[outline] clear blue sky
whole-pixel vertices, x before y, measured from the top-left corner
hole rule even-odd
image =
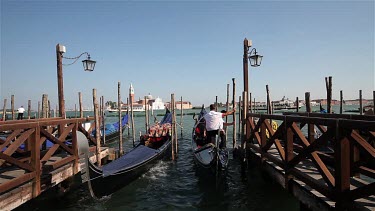
[[[8,109],[11,95],[15,95],[16,106],[27,105],[27,100],[31,99],[34,110],[44,93],[48,95],[54,108],[57,103],[57,86],[55,46],[58,42],[66,46],[65,56],[74,57],[85,51],[89,52],[97,64],[94,72],[84,72],[80,61],[73,65],[64,67],[64,93],[67,108],[74,108],[74,104],[78,104],[78,92],[83,92],[84,107],[92,106],[92,89],[96,88],[99,96],[104,96],[106,100],[117,101],[117,82],[121,81],[122,100],[126,101],[129,84],[133,83],[137,99],[150,93],[155,97],[159,96],[165,101],[169,101],[171,92],[178,98],[182,97],[195,105],[208,104],[214,101],[216,94],[222,102],[226,101],[226,84],[236,77],[237,85],[237,99],[243,89],[243,72],[242,68],[243,42],[245,37],[253,41],[253,46],[264,56],[262,66],[257,68],[249,67],[249,88],[256,100],[266,100],[265,85],[269,84],[272,100],[280,99],[284,95],[292,99],[298,97],[304,100],[304,93],[310,91],[312,99],[326,97],[324,77],[333,76],[333,98],[338,100],[340,90],[343,90],[345,99],[356,99],[361,88],[364,98],[372,98],[374,87],[374,1],[219,1],[82,1],[14,1],[1,0],[1,58],[0,93],[1,107],[4,98],[8,98]],[[65,59],[64,63],[72,62]]]

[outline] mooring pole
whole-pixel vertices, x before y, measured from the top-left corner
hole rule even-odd
[[[218,109],[218,96],[216,96],[215,99],[215,110],[217,113]]]
[[[121,84],[122,83],[118,82],[118,106],[119,122],[119,154],[120,156],[124,154],[123,148],[123,144],[122,123],[122,111],[121,94]]]
[[[181,136],[182,138],[183,132],[183,99],[181,95],[181,109],[180,113],[181,111],[180,115],[181,114],[180,118],[180,122]]]
[[[309,143],[312,143],[315,139],[314,140],[315,133],[314,128],[314,124],[308,124],[308,139]],[[310,113],[312,112],[311,105],[310,96],[310,92],[306,92],[305,95],[306,108],[306,112]]]
[[[38,101],[38,119],[40,119],[41,109],[40,111],[41,104],[40,106],[40,101]]]
[[[133,148],[135,145],[135,127],[134,120],[133,105],[133,100],[130,94],[129,94],[131,109],[130,108],[131,112],[131,117],[132,123],[131,121],[132,127],[131,125],[132,129],[133,143]]]
[[[300,98],[296,97],[296,112],[299,112],[299,99]]]
[[[239,106],[238,117],[239,115],[238,122],[238,134],[242,135],[241,130],[242,132],[242,118],[243,108],[243,104],[241,98],[241,96],[239,96]],[[242,139],[242,136],[241,137]]]
[[[241,147],[244,151],[245,148],[246,136],[246,128],[247,114],[244,112],[248,109],[244,109],[249,105],[247,105],[248,101],[247,97],[247,92],[243,92],[243,97],[242,95],[243,100],[243,104],[244,110],[243,108],[242,124],[241,141]]]
[[[326,86],[327,98],[327,113],[332,113],[331,100],[332,102],[332,76],[327,77],[329,78],[325,77]]]
[[[14,95],[11,95],[11,108],[12,116],[12,120],[15,120],[15,115],[14,108],[15,110],[14,101]]]
[[[236,132],[236,112],[234,112],[233,115],[233,138],[232,136],[233,142],[233,149],[235,149],[236,145],[236,137],[237,139]],[[235,96],[236,98],[236,85],[235,78],[232,78],[232,80],[233,86],[232,84],[233,90],[232,102],[233,108],[234,110],[236,107]]]
[[[227,91],[226,106],[226,110],[228,113],[229,109],[229,94],[230,84],[227,84]],[[227,127],[225,127],[225,135],[227,138]],[[228,116],[226,116],[225,122],[228,123]]]
[[[101,149],[100,132],[99,114],[98,107],[97,96],[96,89],[93,89],[93,98],[94,110],[95,128],[96,132],[95,136],[97,148],[96,146],[96,157],[98,166],[101,166]]]
[[[343,90],[340,90],[340,114],[344,113],[343,112]]]
[[[174,124],[175,126],[174,113],[174,94],[171,94],[171,104],[170,102],[172,113],[172,125],[171,129],[172,131],[171,135],[172,147],[171,146],[172,150],[172,160],[175,160],[175,129]]]
[[[129,118],[129,97],[127,97],[127,110],[128,120]],[[127,129],[128,127],[127,133],[128,131],[128,136],[130,136],[130,129],[129,124],[128,122],[128,126]]]
[[[80,92],[78,93],[79,99],[79,104],[80,118],[83,118],[83,112],[82,97],[82,93]]]
[[[363,115],[363,106],[362,102],[363,104],[362,97],[362,90],[359,90],[359,99],[360,103],[359,101],[360,105],[360,109],[359,107],[360,113],[360,115]]]
[[[28,119],[32,118],[31,117],[31,100],[28,100]]]
[[[106,129],[105,124],[105,116],[104,101],[104,96],[102,96],[101,99],[102,100],[101,103],[102,111],[101,116],[102,120],[103,134],[103,143],[105,146],[106,142],[106,138],[105,133]],[[121,126],[121,124],[120,122],[119,128],[123,128]],[[120,139],[121,141],[121,138]]]
[[[4,121],[8,120],[6,118],[6,107],[7,99],[4,99],[3,110],[2,120]]]
[[[145,112],[145,134],[149,133],[148,132],[148,116],[149,118],[148,113],[147,104],[146,99],[147,101],[147,96],[144,96],[144,100]]]

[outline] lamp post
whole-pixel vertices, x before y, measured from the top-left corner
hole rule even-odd
[[[71,59],[75,60],[70,64],[67,65],[69,65],[74,64],[81,56],[85,54],[87,55],[87,59],[82,61],[84,68],[85,71],[93,71],[95,67],[96,61],[90,60],[90,56],[91,55],[86,52],[83,53],[76,57],[72,58],[64,57],[63,55],[66,51],[66,50],[65,46],[58,44],[56,46],[57,66],[57,71],[58,91],[59,111],[59,116],[65,118],[65,105],[63,89],[63,77],[62,62],[63,58],[67,59]]]
[[[249,51],[252,45],[252,41],[245,38],[244,41],[244,45],[243,64],[244,84],[244,91],[248,94],[249,94],[248,83],[248,60],[250,61],[250,65],[254,67],[257,67],[261,65],[261,63],[263,56],[257,54],[257,52],[255,48],[251,49],[251,51]],[[244,108],[245,112],[246,115],[248,111],[248,108]]]
[[[250,49],[252,45],[252,41],[245,38],[244,41],[243,65],[244,85],[244,93],[247,97],[248,96],[249,92],[248,83],[248,64],[249,60],[252,67],[257,67],[261,65],[261,63],[263,56],[257,54],[257,52],[255,48],[254,48],[250,50]],[[243,102],[244,108],[243,106],[242,120],[242,124],[243,138],[246,134],[244,133],[246,133],[244,129],[249,108],[247,102]],[[248,98],[243,98],[245,99],[244,100]]]

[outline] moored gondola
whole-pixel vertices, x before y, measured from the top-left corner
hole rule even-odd
[[[161,123],[157,123],[152,127],[162,129],[155,132],[150,130],[149,134],[141,136],[140,143],[127,153],[116,160],[103,166],[99,167],[90,162],[89,162],[89,175],[91,183],[90,187],[96,197],[100,197],[109,195],[129,184],[151,168],[160,160],[170,154],[171,140],[170,132],[171,128],[171,115],[168,110]]]

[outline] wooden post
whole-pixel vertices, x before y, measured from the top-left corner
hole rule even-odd
[[[226,108],[227,113],[229,110],[229,94],[230,84],[227,84],[227,93]],[[227,138],[227,127],[225,127],[225,134]],[[227,115],[225,121],[227,124],[228,120],[228,116]]]
[[[47,94],[43,94],[42,97],[42,118],[47,118],[48,116],[47,111],[48,113],[48,96]]]
[[[233,115],[233,139],[232,137],[233,141],[233,150],[236,146],[236,137],[237,139],[236,132],[236,112],[234,112]],[[232,78],[233,95],[232,103],[233,107],[234,110],[236,107],[235,96],[236,98],[236,87],[235,87],[236,85],[235,78]]]
[[[270,97],[269,89],[268,85],[266,85],[267,99],[267,114],[272,114],[272,107]]]
[[[245,149],[246,129],[247,113],[244,113],[248,110],[246,109],[245,109],[248,105],[247,106],[248,101],[247,96],[247,92],[243,92],[243,97],[242,95],[243,101],[243,107],[242,122],[241,140],[241,147],[243,150]]]
[[[300,98],[296,97],[296,112],[299,112],[299,99]]]
[[[360,109],[360,115],[363,115],[363,111],[362,96],[362,90],[359,90],[359,100],[360,106],[359,111]]]
[[[128,120],[129,118],[129,97],[127,97],[127,110]],[[130,136],[130,127],[126,127],[128,128],[128,136]],[[128,124],[129,124],[129,123],[128,122]]]
[[[40,158],[40,148],[39,150],[40,142],[40,126],[36,127],[35,126],[35,130],[30,137],[29,143],[31,155],[30,158],[31,158],[30,163],[35,171],[35,175],[33,184],[32,188],[32,192],[33,198],[37,196],[41,193],[41,174],[42,174]]]
[[[101,116],[102,120],[103,134],[103,143],[105,146],[106,142],[106,138],[105,133],[106,129],[105,124],[105,116],[104,101],[104,96],[101,97],[102,101],[101,103],[102,105],[102,112]],[[121,122],[119,125],[119,128],[123,128],[121,126]],[[120,136],[120,141],[122,140],[122,136]],[[122,130],[121,129],[120,135],[123,135],[121,134]]]
[[[171,135],[172,147],[171,146],[172,152],[172,160],[175,160],[175,130],[174,123],[175,125],[174,116],[174,94],[171,94],[171,102],[170,106],[171,104],[172,116],[172,125],[171,129],[172,131]]]
[[[15,115],[14,108],[15,110],[14,103],[14,95],[11,95],[11,108],[12,116],[12,120],[15,120]]]
[[[74,113],[76,119],[77,117],[77,105],[75,103],[75,115]]]
[[[249,93],[249,111],[251,114],[253,110],[252,101],[252,93]]]
[[[41,115],[41,110],[40,106],[41,108],[40,101],[38,101],[38,119],[42,118],[41,117],[40,113]]]
[[[327,111],[328,113],[332,113],[332,108],[331,104],[332,100],[332,76],[327,77],[329,78],[325,77],[326,84],[327,98]]]
[[[216,96],[215,101],[215,110],[217,113],[218,109],[218,96]]]
[[[254,100],[254,113],[258,112],[257,111],[256,106],[256,99],[254,98],[253,102]]]
[[[311,144],[315,139],[314,140],[315,133],[314,128],[314,124],[309,124],[307,125],[308,127],[308,140]],[[310,93],[308,92],[305,93],[306,110],[309,113],[311,113],[311,108],[310,97]]]
[[[122,123],[122,113],[121,96],[121,84],[122,83],[118,82],[118,106],[119,122],[119,152],[120,156],[124,154],[123,148],[123,144]],[[103,101],[104,103],[104,100]]]
[[[177,159],[178,155],[178,151],[177,146],[178,148],[178,142],[177,127],[176,109],[177,109],[175,98],[173,98],[174,106],[174,111],[173,116],[175,124],[174,125],[175,141],[175,156]]]
[[[340,114],[344,113],[343,112],[343,92],[344,91],[340,90]]]
[[[47,114],[47,118],[51,118],[51,111],[50,100],[48,100],[47,107],[48,105]]]
[[[135,128],[134,119],[133,108],[133,104],[131,94],[129,93],[130,104],[131,108],[131,119],[132,123],[131,121],[132,127],[131,125],[132,129],[133,143],[133,148],[135,145]]]
[[[57,66],[57,75],[58,89],[58,93],[59,111],[59,116],[64,118],[66,117],[65,110],[65,105],[63,89],[63,77],[62,62],[63,56],[61,52],[60,54],[60,44],[57,44],[56,47]]]
[[[6,107],[7,99],[4,99],[3,110],[2,120],[5,121],[7,120],[6,115]]]
[[[182,138],[183,132],[183,99],[181,95],[181,109],[180,114],[181,114],[180,118],[180,122],[181,136]]]
[[[242,103],[241,96],[239,96],[239,104],[238,119],[238,134],[242,135],[241,130],[242,132],[242,114],[243,112],[242,107],[243,109],[242,105],[243,107]],[[242,136],[241,137],[242,139]]]
[[[83,114],[84,116],[83,112],[82,97],[82,93],[80,92],[78,93],[79,97],[79,106],[80,114],[80,118],[83,118]]]
[[[95,124],[96,136],[95,136],[97,148],[96,146],[96,154],[97,162],[98,166],[101,166],[101,149],[100,132],[99,114],[98,107],[97,96],[96,89],[93,89],[93,96],[94,114]]]
[[[145,134],[149,133],[148,132],[148,125],[149,127],[148,123],[149,121],[148,117],[149,118],[148,114],[147,101],[147,96],[145,96],[144,99],[145,113]]]
[[[373,113],[375,116],[375,91],[373,91]]]
[[[32,118],[31,117],[31,100],[28,100],[28,119]]]

